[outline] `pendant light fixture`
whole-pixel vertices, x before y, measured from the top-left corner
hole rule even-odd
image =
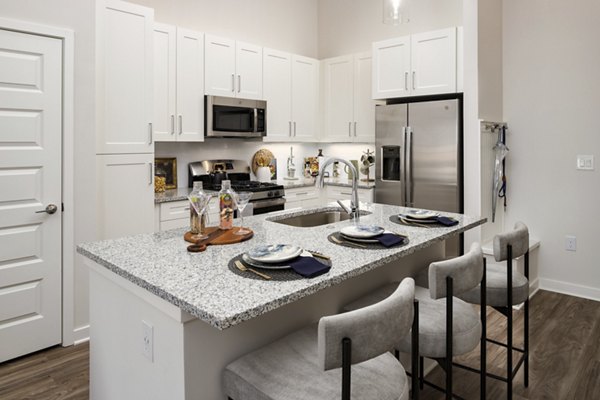
[[[409,21],[408,17],[406,4],[408,0],[383,0],[383,23],[390,25],[399,25],[405,23]]]

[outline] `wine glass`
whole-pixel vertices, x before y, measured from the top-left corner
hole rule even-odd
[[[241,218],[241,225],[239,230],[234,234],[241,235],[245,235],[252,232],[248,229],[243,227],[243,211],[252,196],[252,192],[236,192],[234,195],[234,199]]]
[[[203,192],[194,193],[188,196],[188,201],[189,200],[194,212],[196,213],[197,222],[199,226],[198,233],[192,236],[192,240],[203,240],[209,237],[203,233],[204,227],[201,223],[203,215],[212,197],[211,195]]]

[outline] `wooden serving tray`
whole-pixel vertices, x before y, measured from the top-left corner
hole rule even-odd
[[[207,227],[204,233],[210,237],[204,240],[198,241],[192,239],[193,234],[189,231],[185,233],[184,238],[187,242],[197,244],[201,243],[205,245],[223,245],[240,243],[253,237],[254,232],[250,229],[250,233],[243,235],[237,235],[236,232],[240,230],[240,227],[235,227],[228,230],[222,230],[217,227]]]

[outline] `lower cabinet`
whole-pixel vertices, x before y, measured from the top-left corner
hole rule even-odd
[[[305,208],[318,206],[322,204],[321,200],[320,191],[319,189],[313,186],[310,186],[293,189],[285,189],[285,197],[286,201],[285,206],[285,210],[289,209],[296,208],[300,207]]]
[[[98,205],[97,232],[99,240],[116,238],[131,235],[153,232],[154,174],[154,154],[124,154],[96,155],[97,167],[97,195]]]
[[[163,231],[178,228],[189,227],[190,221],[190,203],[186,200],[183,200],[177,201],[156,204],[155,207],[154,231]],[[208,225],[215,226],[218,224],[219,214],[219,207],[215,196],[209,204],[208,215]]]
[[[351,199],[352,193],[352,189],[348,187],[330,186],[326,186],[325,194],[326,198],[326,203],[333,202],[337,202],[337,200],[347,200]],[[371,203],[373,202],[374,194],[374,189],[358,189],[359,200],[360,202]]]

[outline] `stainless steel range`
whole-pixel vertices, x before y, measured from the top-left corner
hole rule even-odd
[[[248,209],[253,210],[253,215],[263,214],[268,212],[284,210],[284,206],[285,202],[283,185],[279,185],[274,183],[267,183],[250,180],[250,166],[246,161],[240,160],[231,160],[224,159],[220,160],[207,160],[188,164],[188,186],[192,187],[194,181],[202,181],[204,190],[209,190],[220,191],[222,180],[230,180],[233,191],[247,191],[252,193]]]

